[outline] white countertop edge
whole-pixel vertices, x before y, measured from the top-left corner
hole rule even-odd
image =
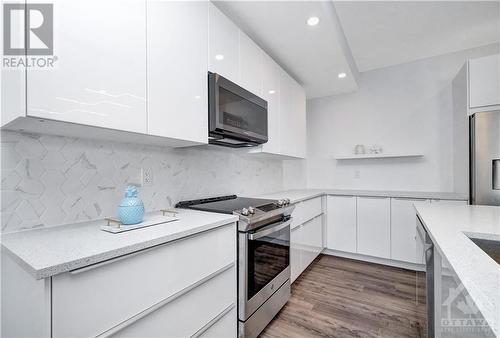
[[[459,240],[451,247],[444,247],[442,242],[436,238],[436,237],[421,211],[419,205],[415,203],[415,208],[418,216],[432,240],[435,247],[441,255],[445,257],[458,278],[471,297],[486,321],[489,325],[496,337],[500,337],[500,293],[499,289],[489,286],[500,283],[500,266],[482,250],[473,243],[467,235],[468,233],[474,237],[488,239],[497,238],[495,234],[488,234],[477,232],[464,231],[459,229],[455,231],[453,240]],[[474,267],[474,273],[466,269],[467,264],[463,264],[464,261],[471,260],[478,257],[481,262],[482,268],[476,264],[469,265]],[[453,247],[458,248],[452,252]]]
[[[372,197],[405,198],[410,199],[429,199],[448,200],[467,201],[468,197],[464,194],[448,192],[434,192],[412,191],[401,191],[367,190],[328,189],[304,189],[288,190],[264,194],[257,197],[273,199],[289,198],[291,203],[298,203],[310,199],[323,196],[349,196]]]
[[[228,216],[223,219],[215,221],[193,228],[189,228],[185,230],[163,236],[153,239],[114,249],[90,256],[44,267],[38,267],[31,264],[25,260],[9,247],[3,240],[1,244],[4,253],[9,255],[16,262],[37,280],[46,278],[88,266],[100,263],[123,256],[179,240],[207,231],[231,224],[238,221],[238,217],[234,215],[223,215]],[[42,231],[45,229],[33,229],[36,231]],[[65,227],[68,225],[60,225],[59,227]],[[55,227],[50,228],[52,231]],[[28,229],[26,232],[32,231]]]

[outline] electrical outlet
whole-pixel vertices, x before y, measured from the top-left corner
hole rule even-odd
[[[360,170],[355,170],[354,173],[354,178],[356,179],[360,179]]]
[[[153,184],[153,173],[152,168],[142,168],[142,185],[145,186],[149,186]]]

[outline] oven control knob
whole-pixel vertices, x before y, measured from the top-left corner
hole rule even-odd
[[[249,210],[247,208],[243,208],[241,211],[241,214],[244,216],[248,216],[249,214]]]
[[[290,204],[290,199],[289,198],[285,198],[285,204],[288,205]]]
[[[251,207],[249,207],[248,210],[249,213],[253,215],[254,213],[255,215],[255,208]]]
[[[281,199],[280,198],[277,202],[278,207],[282,207],[284,204],[284,200]]]

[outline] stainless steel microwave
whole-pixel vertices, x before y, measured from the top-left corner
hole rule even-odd
[[[209,72],[208,77],[209,103],[209,143],[236,148],[254,146],[268,142],[268,130],[267,101],[250,92],[218,74]]]

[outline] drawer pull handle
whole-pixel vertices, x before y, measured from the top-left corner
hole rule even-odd
[[[206,331],[214,325],[228,313],[235,307],[235,304],[233,303],[226,308],[209,322],[201,328],[194,334],[190,337],[193,338],[197,338],[204,334]]]

